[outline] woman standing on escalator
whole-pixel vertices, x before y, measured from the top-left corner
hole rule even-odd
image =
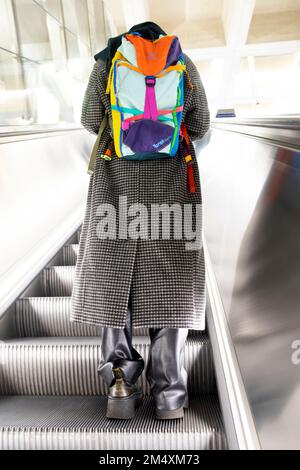
[[[180,58],[184,60],[186,68],[183,81],[184,98],[182,107],[176,110],[184,126],[177,151],[171,158],[133,159],[119,158],[116,139],[112,139],[116,128],[105,127],[99,140],[94,171],[90,179],[86,209],[81,235],[72,296],[71,320],[103,326],[101,349],[102,356],[98,371],[109,387],[107,416],[113,418],[131,418],[142,399],[142,392],[136,383],[144,368],[144,360],[132,345],[132,328],[149,328],[151,343],[146,372],[154,400],[156,417],[160,419],[183,418],[183,407],[188,406],[187,373],[183,364],[185,342],[189,329],[203,330],[205,326],[205,264],[203,248],[198,238],[192,247],[190,234],[201,233],[201,193],[199,173],[192,141],[202,138],[209,128],[210,116],[205,93],[197,68],[188,56],[182,53],[176,36],[168,36],[156,23],[146,22],[134,26],[127,33],[110,39],[106,48],[95,56],[96,61],[89,80],[82,109],[82,125],[96,135],[107,116],[116,124],[113,113],[121,110],[112,106],[111,97],[107,92],[113,60],[118,49],[131,68],[148,66],[155,56],[155,48],[160,40],[169,42],[170,48],[164,66],[181,66]],[[147,236],[152,224],[158,222],[159,215],[149,222],[143,210],[151,214],[153,205],[172,209],[172,216],[185,213],[185,206],[191,209],[191,230],[182,237],[174,236],[166,239],[163,226],[157,231],[155,237]],[[126,237],[120,228],[132,209],[138,204],[140,209],[139,224],[139,236]],[[144,135],[135,141],[124,131],[128,146],[132,145],[138,156],[146,149],[148,136],[144,125]],[[156,100],[167,100],[172,88],[170,83],[161,94],[156,90]],[[99,224],[106,216],[107,237],[99,237]],[[153,103],[153,91],[147,88],[150,112],[158,112]],[[156,148],[166,144],[170,136],[159,133]],[[128,91],[133,103],[140,92],[137,87]],[[179,223],[171,222],[171,229],[182,228],[184,224],[179,216]],[[153,75],[148,75],[146,85],[153,86]],[[160,122],[167,122],[167,115],[160,111]],[[142,44],[143,49],[134,49],[131,45]],[[106,214],[113,208],[112,216]],[[161,52],[157,60],[163,60]]]

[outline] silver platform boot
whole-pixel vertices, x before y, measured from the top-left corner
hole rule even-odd
[[[143,402],[143,393],[136,383],[144,368],[144,360],[132,345],[132,326],[130,309],[128,309],[125,326],[124,328],[118,328],[104,327],[102,331],[101,353],[102,357],[98,367],[98,372],[108,386],[109,390],[107,397],[107,409],[106,416],[109,418],[122,419],[130,419],[134,417],[136,408]]]
[[[136,409],[142,404],[143,400],[143,394],[137,385],[127,383],[123,376],[122,369],[118,367],[113,369],[113,371],[115,378],[112,384],[109,388],[106,417],[110,418],[121,419],[130,419],[134,417]]]
[[[188,329],[178,328],[160,328],[162,329],[149,328],[151,343],[146,373],[147,379],[150,385],[151,393],[154,399],[155,405],[155,414],[158,419],[176,419],[184,417],[184,408],[188,408],[187,372],[184,366],[184,357],[185,343],[188,333]]]

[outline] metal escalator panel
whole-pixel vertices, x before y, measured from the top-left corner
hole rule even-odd
[[[203,191],[205,236],[222,305],[233,342],[235,352],[260,443],[263,449],[300,449],[299,415],[300,383],[299,347],[300,341],[299,291],[300,266],[300,116],[290,118],[234,120],[214,121],[209,146],[203,148],[199,162]]]
[[[39,292],[35,291],[34,296],[24,295],[16,300],[14,311],[8,313],[14,316],[15,334],[2,342],[1,349],[2,360],[0,386],[0,449],[139,449],[142,438],[144,450],[183,449],[224,449],[227,445],[217,393],[211,345],[206,333],[190,330],[185,349],[185,366],[188,372],[188,382],[190,403],[183,420],[165,421],[155,420],[154,407],[144,369],[139,381],[146,398],[133,420],[128,421],[110,420],[105,417],[107,387],[97,372],[97,365],[100,359],[101,327],[70,322],[70,297],[78,248],[78,239],[62,248],[55,258],[60,265],[49,265],[40,273]],[[134,332],[134,346],[147,361],[150,340],[147,329],[138,327]]]

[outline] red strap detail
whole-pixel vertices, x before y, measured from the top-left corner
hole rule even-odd
[[[174,111],[178,112],[183,110],[183,106],[178,106],[172,109],[161,110],[159,111],[158,112],[159,115],[169,114],[173,112]]]
[[[194,169],[192,164],[188,162],[187,167],[187,171],[188,185],[189,193],[193,193],[192,194],[196,193],[196,188],[194,176]],[[181,127],[181,134],[183,137],[186,143],[186,149],[183,149],[183,153],[184,157],[187,155],[191,155],[190,148],[190,144],[188,135],[185,123],[182,122]]]
[[[189,139],[185,123],[183,121],[181,125],[182,133],[182,134],[186,142],[188,149],[190,149]]]
[[[188,185],[190,194],[191,193],[195,193],[196,191],[195,181],[194,176],[193,165],[191,164],[190,163],[187,167]]]

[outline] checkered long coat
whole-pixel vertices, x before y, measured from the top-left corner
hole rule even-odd
[[[202,205],[199,173],[194,148],[192,147],[193,162],[196,185],[196,194],[189,193],[187,186],[187,167],[179,151],[174,158],[168,159],[141,161],[119,160],[114,152],[110,162],[97,157],[94,174],[90,178],[85,215],[81,235],[72,294],[71,320],[97,325],[120,328],[124,327],[130,292],[132,305],[131,315],[133,327],[180,328],[205,329],[205,263],[202,245],[196,250],[186,250],[186,238],[178,239],[174,236],[168,239],[163,239],[161,232],[159,238],[127,237],[111,239],[111,233],[108,229],[109,237],[105,239],[97,237],[97,225],[101,219],[97,208],[103,204],[113,205],[116,210],[116,223],[119,227],[119,197],[122,196],[128,207],[132,204],[141,203],[150,211],[151,204],[183,205],[188,204],[193,206],[193,227],[195,228],[196,205]],[[183,116],[191,141],[202,138],[209,128],[210,116],[205,92],[197,68],[188,56],[184,54],[188,72],[194,88],[189,86],[186,74],[184,80],[184,103]],[[97,135],[106,107],[111,115],[109,96],[106,92],[105,63],[97,60],[91,73],[82,108],[82,124],[89,131]],[[104,132],[97,153],[103,153],[111,139],[111,132],[108,127]],[[150,233],[151,223],[144,217],[140,226],[140,234]]]

